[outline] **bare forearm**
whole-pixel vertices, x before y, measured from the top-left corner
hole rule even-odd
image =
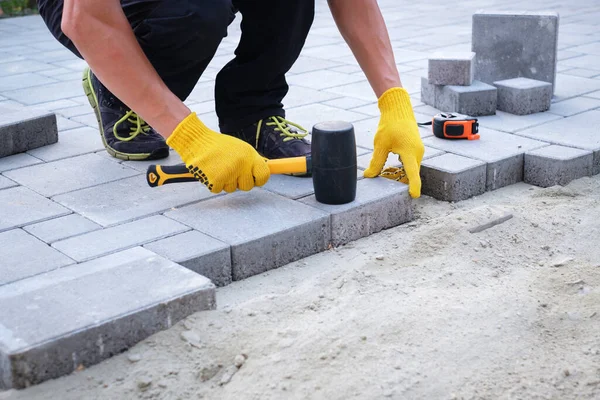
[[[65,0],[62,27],[65,34],[71,39],[94,73],[111,92],[137,113],[163,136],[168,137],[176,127],[191,111],[167,88],[141,49],[125,16],[118,0],[103,1],[89,0]]]
[[[387,90],[394,87],[401,87],[400,77],[395,62],[394,55],[385,23],[376,0],[328,0],[332,14],[341,33],[348,44],[366,76],[370,84],[378,98]]]

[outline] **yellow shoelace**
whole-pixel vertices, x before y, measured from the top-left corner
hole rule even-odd
[[[115,124],[113,128],[113,133],[116,138],[121,141],[131,141],[141,133],[146,134],[150,131],[150,127],[141,117],[131,110],[130,110],[119,120]],[[117,127],[126,121],[134,125],[129,128],[131,133],[129,137],[121,137],[117,132]]]
[[[305,138],[308,134],[307,130],[301,126],[278,116],[274,116],[269,118],[268,122],[266,122],[265,126],[276,126],[275,131],[280,132],[280,136],[285,137],[283,140],[284,142],[289,141],[295,139],[301,139]],[[257,126],[256,143],[255,147],[258,148],[258,143],[260,135],[260,131],[264,120],[260,120]],[[294,127],[305,133],[292,132],[289,127]]]

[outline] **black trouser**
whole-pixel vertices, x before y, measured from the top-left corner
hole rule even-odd
[[[144,52],[167,86],[183,101],[187,98],[215,53],[237,11],[242,14],[242,36],[233,59],[217,75],[215,90],[216,109],[222,132],[234,132],[269,116],[285,116],[281,102],[288,90],[285,74],[297,59],[303,46],[314,17],[314,0],[121,0],[122,7]],[[38,0],[40,13],[53,35],[64,45],[81,58],[73,43],[61,32],[63,0]]]

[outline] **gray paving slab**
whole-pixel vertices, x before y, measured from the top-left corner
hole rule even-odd
[[[26,153],[18,154],[2,158],[0,158],[0,173],[11,170],[33,165],[42,163],[42,160],[36,158]]]
[[[462,140],[444,140],[433,136],[423,140],[425,145],[452,153],[467,157],[487,163],[487,169],[486,190],[493,190],[522,181],[523,177],[523,153],[546,146],[547,142],[532,140],[514,135],[486,128],[480,127],[481,139],[472,141]]]
[[[332,100],[326,101],[322,103],[332,107],[346,109],[350,109],[366,105],[372,103],[375,99],[369,100],[358,99],[353,97],[339,97]]]
[[[555,121],[517,132],[517,135],[544,141],[555,144],[592,151],[594,155],[593,169],[592,174],[600,174],[600,136],[595,128],[589,129],[589,127],[597,127],[600,123],[600,111],[593,110]]]
[[[575,97],[577,98],[570,99],[553,104],[550,109],[550,113],[551,113],[566,117],[581,113],[583,112],[600,108],[600,99],[596,99],[583,97]]]
[[[512,133],[549,122],[562,119],[561,116],[548,112],[531,114],[522,116],[499,111],[498,110],[494,116],[482,116],[478,117],[479,124],[484,127],[493,129],[499,131],[508,132]]]
[[[49,197],[133,176],[139,175],[139,171],[112,162],[95,154],[88,154],[43,164],[36,165],[6,172],[4,174],[11,179],[45,196]],[[141,180],[146,179],[140,176]]]
[[[81,366],[90,366],[121,352],[158,331],[169,328],[182,319],[195,312],[214,309],[216,303],[214,286],[208,279],[142,248],[136,248],[83,264],[66,267],[0,287],[0,302],[4,305],[0,309],[0,363],[3,367],[3,373],[0,377],[0,389],[22,388],[71,373]]]
[[[543,148],[526,153],[524,160],[524,182],[541,187],[549,187],[557,185],[566,185],[576,179],[592,175],[593,159],[593,152],[585,150],[578,149],[555,145],[551,145]]]
[[[77,80],[66,81],[30,88],[25,88],[3,92],[3,95],[18,102],[29,105],[33,105],[57,100],[75,97],[82,94],[83,92],[80,79],[75,79]]]
[[[158,215],[116,226],[90,232],[81,235],[58,241],[52,244],[53,247],[77,261],[82,262],[127,249],[172,236],[190,230],[190,228],[180,223],[160,215]]]
[[[144,247],[199,274],[208,278],[217,286],[224,286],[232,283],[231,246],[198,231],[191,231],[147,244]]]
[[[585,78],[563,74],[557,74],[554,96],[553,102],[557,102],[594,92],[600,90],[600,80]]]
[[[479,11],[473,15],[472,34],[472,51],[476,53],[475,79],[490,84],[500,80],[523,77],[549,82],[555,84],[558,42],[559,21],[558,14],[554,12],[511,12]]]
[[[10,188],[18,185],[17,183],[5,177],[0,175],[0,190],[3,189]]]
[[[287,80],[291,84],[316,89],[325,89],[337,86],[345,85],[356,82],[363,81],[367,78],[363,76],[358,76],[327,70],[318,70],[290,76]]]
[[[239,192],[216,198],[166,213],[167,216],[231,245],[232,249],[232,274],[234,281],[252,276],[322,251],[327,248],[330,240],[330,222],[327,214],[319,210],[260,189],[256,189],[250,192]]]
[[[479,81],[474,81],[470,86],[437,86],[435,89],[435,108],[439,109],[446,112],[455,112],[472,116],[494,115],[497,108],[497,90],[495,87]]]
[[[313,89],[300,86],[291,86],[289,91],[283,101],[285,109],[297,107],[314,103],[321,103],[335,98],[339,98],[340,96],[335,94],[323,91]],[[297,76],[303,76],[302,74]]]
[[[346,110],[323,105],[321,104],[311,104],[309,105],[293,108],[286,110],[286,118],[299,124],[311,132],[313,126],[318,123],[328,121],[344,121],[352,123],[370,118],[368,115]]]
[[[331,242],[335,247],[389,228],[397,226],[412,220],[412,211],[410,195],[408,193],[408,186],[402,183],[383,178],[360,180],[357,184],[357,193],[356,198],[353,202],[342,205],[328,205],[320,203],[312,196],[299,200],[305,204],[323,210],[331,215]]]
[[[492,83],[497,89],[497,109],[517,115],[527,115],[546,111],[550,108],[553,91],[552,83],[522,77],[498,81]]]
[[[581,68],[579,68],[565,67],[569,69],[562,73],[569,75],[577,76],[587,78],[594,78],[600,75],[600,71],[598,70],[593,70]]]
[[[18,107],[8,106],[0,104],[0,157],[4,157],[19,153],[25,152],[28,150],[54,143],[58,140],[58,135],[56,119],[55,115],[46,111],[33,109],[24,107]]]
[[[88,113],[88,114],[77,116],[71,117],[70,120],[87,126],[95,128],[99,126],[98,125],[97,119],[94,113]]]
[[[600,91],[596,91],[596,92],[589,93],[584,96],[586,97],[597,99],[600,99]]]
[[[23,74],[0,77],[0,89],[1,91],[18,89],[28,87],[38,86],[46,84],[55,83],[56,81],[54,79],[33,73],[27,73]]]
[[[597,69],[600,74],[600,55],[595,55],[588,54],[578,57],[572,58],[562,61],[563,65],[579,68]]]
[[[15,187],[6,189],[0,191],[0,232],[3,231],[66,215],[71,213],[71,211],[60,205],[24,187]]]
[[[20,229],[15,229],[0,233],[0,246],[3,250],[0,259],[0,288],[4,285],[23,279],[59,268],[75,263],[75,261],[56,250],[29,234]],[[2,334],[0,334],[0,354],[2,346]]]
[[[452,154],[444,154],[424,161],[423,160],[421,168],[422,188],[422,193],[437,199],[445,201],[461,201],[481,194],[486,191],[486,165],[484,162]]]
[[[0,77],[12,76],[30,72],[35,72],[37,71],[49,69],[51,66],[45,63],[36,61],[23,59],[24,60],[17,60],[12,62],[8,62],[0,63]]]
[[[303,73],[325,69],[343,65],[343,63],[331,60],[325,60],[318,58],[310,57],[301,55],[289,71],[289,75],[301,74]]]
[[[474,71],[475,53],[472,52],[460,53],[438,52],[429,57],[428,64],[428,82],[434,85],[471,85],[474,79]]]
[[[27,232],[48,244],[82,234],[101,229],[101,226],[77,214],[71,214],[66,216],[57,218],[42,222],[26,226],[23,229]]]
[[[136,176],[105,184],[56,196],[54,200],[58,203],[105,227],[113,226],[187,205],[215,196],[199,183],[174,184],[156,188],[149,187],[144,176]]]
[[[59,132],[61,131],[65,131],[73,129],[80,128],[84,127],[84,125],[61,116],[57,116],[57,124]]]
[[[77,104],[76,106],[57,109],[56,113],[66,118],[70,118],[85,115],[92,113],[93,115],[93,108],[89,105],[81,105]]]
[[[95,152],[104,149],[100,135],[97,129],[86,127],[63,131],[58,134],[59,139],[57,143],[29,151],[30,154],[44,161],[54,161],[66,158]]]

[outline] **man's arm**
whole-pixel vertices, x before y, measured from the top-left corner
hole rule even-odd
[[[190,110],[166,86],[146,57],[137,41],[118,0],[65,0],[61,27],[66,36],[70,38],[93,71],[107,88],[129,107],[137,113],[164,137],[168,137],[182,120],[190,114]]]
[[[332,14],[341,33],[360,65],[378,99],[388,89],[402,86],[398,71],[395,62],[394,55],[385,23],[376,0],[328,0]]]

